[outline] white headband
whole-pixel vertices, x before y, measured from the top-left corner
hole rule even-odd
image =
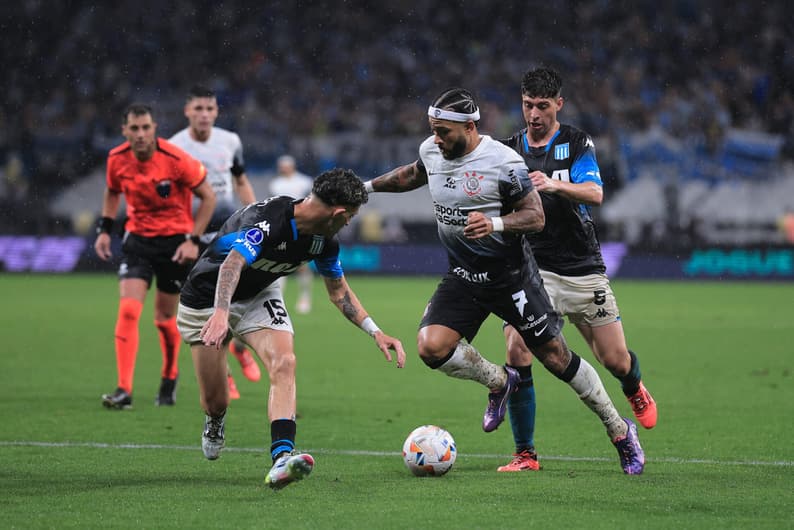
[[[429,106],[428,111],[428,116],[432,118],[464,123],[470,120],[477,122],[480,118],[479,109],[475,110],[474,112],[469,114],[450,111]]]

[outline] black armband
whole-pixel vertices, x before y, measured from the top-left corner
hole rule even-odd
[[[110,217],[105,217],[103,216],[97,221],[96,232],[97,235],[104,233],[110,234],[112,231],[114,223],[114,219]]]
[[[185,240],[187,241],[191,241],[198,246],[199,244],[200,246],[200,236],[191,234],[185,234]]]
[[[236,160],[235,160],[230,170],[233,176],[238,177],[244,174],[245,172],[245,167],[240,163]]]

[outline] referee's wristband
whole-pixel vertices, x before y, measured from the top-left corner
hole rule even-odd
[[[97,236],[98,235],[103,233],[110,234],[112,231],[114,223],[114,218],[102,216],[97,222],[96,231]]]
[[[372,318],[368,316],[363,320],[359,326],[363,330],[371,336],[375,337],[374,336],[380,329],[376,324]]]
[[[493,232],[503,232],[504,230],[504,223],[502,218],[500,217],[492,217],[491,220],[493,228]]]

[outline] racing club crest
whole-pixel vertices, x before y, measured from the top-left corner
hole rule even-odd
[[[480,182],[485,176],[476,174],[476,172],[472,171],[470,172],[465,172],[464,175],[463,188],[465,192],[468,196],[473,196],[479,194],[481,190]]]

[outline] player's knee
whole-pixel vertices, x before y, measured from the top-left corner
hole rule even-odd
[[[457,342],[451,343],[435,335],[420,333],[417,340],[417,350],[422,361],[431,368],[436,368],[441,361],[449,357],[451,353],[457,345]]]
[[[285,379],[294,378],[296,366],[296,357],[294,352],[284,352],[269,356],[271,360],[269,364],[268,370],[271,381],[277,380],[284,381]]]
[[[631,371],[631,358],[627,349],[617,349],[603,353],[599,356],[602,363],[613,376],[618,377],[624,377]]]
[[[142,312],[143,304],[138,300],[131,298],[122,298],[119,304],[118,319],[120,321],[132,323],[137,323]]]

